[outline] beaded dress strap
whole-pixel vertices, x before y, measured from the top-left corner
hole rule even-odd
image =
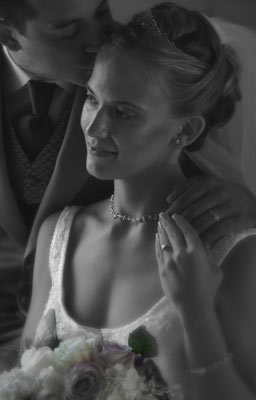
[[[52,275],[56,277],[56,272],[58,277],[60,276],[64,265],[66,252],[70,233],[73,220],[78,211],[81,209],[81,206],[69,206],[64,208],[60,215],[56,224],[51,243],[50,247],[49,256],[49,267]]]

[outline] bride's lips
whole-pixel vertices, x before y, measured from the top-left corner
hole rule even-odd
[[[97,146],[95,146],[88,144],[88,152],[94,156],[99,157],[112,157],[117,155],[119,153],[116,151],[112,151],[114,150],[107,149]]]

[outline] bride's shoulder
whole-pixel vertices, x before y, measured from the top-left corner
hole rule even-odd
[[[252,322],[256,317],[256,308],[251,306],[256,303],[256,293],[255,289],[256,275],[256,235],[250,235],[239,241],[228,254],[224,260],[221,266],[223,273],[223,279],[218,294],[219,309],[221,310],[222,318],[225,320],[224,323],[227,330],[232,335],[237,335],[238,330],[242,335],[244,331],[248,340],[249,332],[253,332],[253,341],[255,336],[255,332],[252,328]]]
[[[256,229],[251,229],[246,232],[236,235],[233,244],[223,261],[221,265],[224,274],[232,276],[232,280],[237,278],[238,282],[241,278],[243,280],[252,279],[252,277],[255,282],[256,276],[256,270],[255,266],[256,258]]]
[[[49,215],[43,222],[41,226],[39,231],[37,243],[37,247],[43,244],[46,242],[50,242],[52,237],[58,221],[63,212],[59,211]]]
[[[78,211],[75,218],[74,225],[75,225],[80,228],[88,225],[89,224],[94,223],[92,224],[102,223],[105,221],[106,211],[109,205],[109,199],[105,199],[105,200],[100,201],[80,208],[79,213]]]
[[[72,226],[71,225],[76,217],[81,214],[81,211],[87,207],[77,206],[67,206],[61,210],[51,214],[44,220],[40,228],[38,238],[38,242],[37,247],[42,241],[45,248],[45,240],[50,245],[52,239],[55,232],[62,229],[67,229],[68,225]]]
[[[66,231],[71,229],[72,225],[72,234],[75,238],[76,235],[83,236],[85,231],[87,232],[91,225],[95,226],[99,223],[103,223],[104,217],[106,214],[105,210],[108,206],[109,200],[107,199],[99,202],[84,206],[75,206],[71,205],[66,207],[62,210],[49,215],[44,221],[41,226],[39,232],[37,244],[37,248],[45,249],[47,250],[51,245],[54,235],[59,238]]]
[[[84,214],[88,217],[100,219],[102,218],[103,211],[107,208],[109,207],[109,199],[105,199],[98,202],[93,203],[83,208],[83,210]]]

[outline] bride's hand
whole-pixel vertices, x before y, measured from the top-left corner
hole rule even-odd
[[[190,222],[202,239],[203,243],[211,246],[222,237],[229,233],[240,231],[246,228],[254,227],[256,223],[256,199],[251,192],[238,184],[230,183],[216,177],[198,176],[177,185],[168,198],[170,205],[168,211],[171,215],[175,213],[181,214]]]
[[[209,257],[204,249],[200,239],[196,232],[185,218],[179,215],[174,215],[172,218],[165,213],[161,213],[158,226],[158,234],[156,238],[156,255],[158,263],[161,282],[165,295],[176,307],[182,318],[192,318],[199,313],[207,313],[214,310],[216,293],[220,285],[222,278],[222,274],[219,268],[211,262]]]

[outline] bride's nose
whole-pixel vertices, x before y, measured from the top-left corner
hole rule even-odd
[[[107,116],[104,110],[98,110],[94,115],[88,124],[86,128],[86,132],[88,136],[105,138],[109,135],[108,120]]]

